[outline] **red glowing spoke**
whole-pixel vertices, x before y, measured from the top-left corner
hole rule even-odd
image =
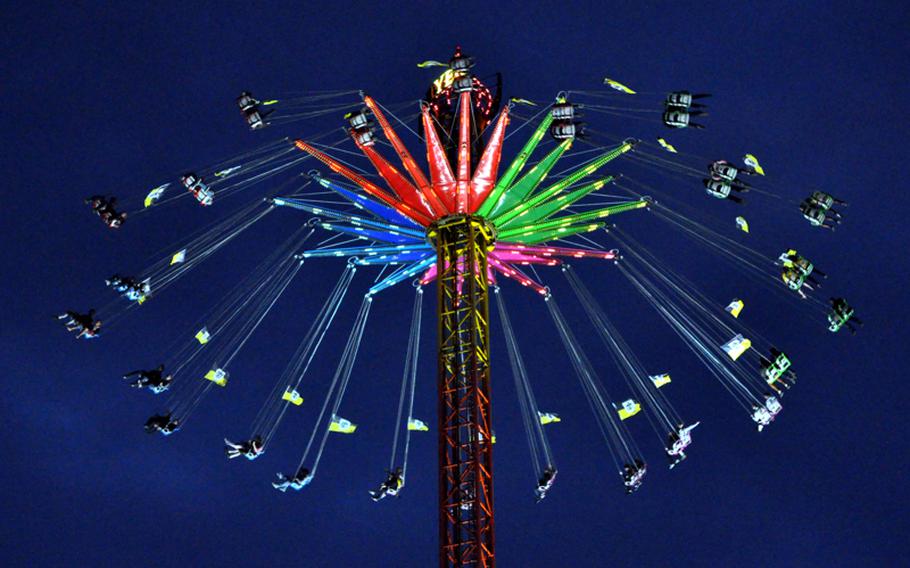
[[[405,169],[411,177],[423,196],[429,204],[435,217],[444,216],[447,212],[443,203],[430,185],[429,181],[386,118],[373,98],[365,95],[364,102],[372,112],[383,131],[385,136],[397,153]]]
[[[378,199],[387,205],[394,208],[400,213],[420,224],[426,226],[431,223],[431,219],[413,208],[413,207],[394,198],[385,191],[351,170],[334,159],[301,140],[296,140],[295,145],[300,149],[310,154],[325,164],[331,169],[347,178],[361,188],[370,195]]]
[[[493,189],[496,180],[506,128],[509,122],[509,108],[504,106],[493,132],[475,171],[471,184],[471,190],[469,194],[468,211],[472,213],[483,203]]]
[[[455,201],[454,194],[456,182],[444,148],[432,119],[429,114],[428,108],[424,107],[422,111],[422,117],[426,139],[427,156],[433,187],[449,212],[455,210]]]

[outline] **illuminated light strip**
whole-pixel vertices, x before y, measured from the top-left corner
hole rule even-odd
[[[468,212],[474,212],[482,204],[493,189],[498,168],[501,157],[502,149],[506,128],[510,121],[509,116],[509,107],[505,106],[501,111],[500,116],[478,164],[471,182],[471,190],[468,197]]]
[[[470,145],[471,135],[471,90],[460,93],[458,158],[457,171],[456,200],[456,211],[460,213],[466,213],[468,209],[468,196],[470,189],[471,159],[471,149]]]
[[[301,140],[295,140],[296,147],[308,153],[322,162],[335,172],[341,174],[360,187],[367,193],[395,209],[400,213],[414,220],[424,226],[428,226],[432,220],[409,205],[393,198],[380,188],[332,158]]]
[[[561,239],[577,234],[589,232],[602,228],[606,223],[595,223],[571,227],[565,227],[548,231],[532,232],[526,235],[515,236],[511,238],[512,241],[521,242],[528,244],[534,244]]]
[[[413,158],[372,97],[365,96],[364,101],[379,123],[385,136],[397,153],[407,171],[436,216],[443,216],[448,212],[440,198],[435,192],[430,183]]]
[[[532,232],[545,231],[565,227],[579,223],[597,220],[627,211],[647,207],[648,201],[640,200],[607,207],[587,212],[570,215],[544,222],[516,228],[503,231],[499,234],[499,238],[506,240],[515,235],[526,235]]]
[[[406,235],[402,235],[392,230],[385,230],[381,231],[357,226],[351,226],[328,223],[319,223],[320,227],[327,230],[351,235],[363,240],[380,241],[384,243],[404,243],[409,246],[414,245],[420,245],[421,241],[411,236]]]
[[[569,150],[573,143],[573,139],[567,139],[558,145],[539,162],[524,176],[506,190],[491,212],[490,217],[494,219],[506,212],[510,211],[514,206],[524,202],[543,181],[565,152]]]
[[[395,254],[401,254],[419,252],[430,252],[434,249],[428,245],[421,246],[403,245],[398,245],[394,246],[387,246],[377,247],[373,246],[318,249],[309,251],[304,251],[301,255],[307,258],[313,257],[336,256],[369,256]]]
[[[428,268],[424,274],[420,279],[420,284],[425,285],[431,282],[436,279],[437,273],[437,265],[434,264]]]
[[[313,175],[313,178],[323,187],[337,193],[352,203],[359,209],[363,210],[383,219],[384,221],[395,224],[404,224],[415,227],[420,226],[407,216],[403,215],[393,208],[378,202],[364,195],[355,192],[343,187],[332,181],[319,175]]]
[[[274,198],[273,203],[277,206],[286,206],[301,210],[306,211],[314,215],[330,217],[344,221],[349,223],[410,236],[420,240],[424,240],[424,233],[420,231],[402,227],[397,225],[376,221],[326,208],[312,205],[302,200],[291,198]]]
[[[498,203],[503,193],[509,188],[520,173],[546,132],[553,120],[551,114],[548,112],[520,152],[500,178],[493,189],[480,205],[476,212],[481,216],[487,216]]]
[[[580,249],[568,247],[545,247],[530,245],[510,243],[497,243],[495,251],[497,253],[504,251],[515,251],[520,253],[529,254],[546,257],[555,256],[560,256],[578,258],[593,258],[611,260],[616,258],[616,254],[614,251],[598,250]]]
[[[514,251],[496,251],[489,254],[502,262],[524,264],[541,264],[551,266],[560,265],[562,261],[552,257],[543,257],[532,255],[519,253]]]
[[[509,278],[516,280],[522,285],[533,289],[541,295],[546,295],[546,288],[539,284],[519,270],[513,267],[507,266],[494,258],[489,258],[488,261],[494,268],[498,272]]]
[[[358,259],[357,263],[361,265],[382,265],[387,264],[396,265],[415,262],[422,260],[429,254],[433,254],[432,250],[426,251],[419,251],[394,255],[387,255],[369,256]]]
[[[368,294],[373,295],[379,292],[397,284],[404,280],[413,276],[436,262],[436,254],[430,254],[427,258],[419,262],[415,263],[410,267],[395,273],[384,279],[369,289]]]
[[[456,180],[452,172],[445,150],[430,116],[428,108],[424,107],[422,111],[422,118],[426,140],[427,157],[432,181],[432,186],[439,196],[446,208],[447,212],[455,211],[454,195]]]
[[[493,217],[492,222],[498,226],[504,225],[521,213],[537,205],[566,188],[597,171],[602,166],[632,149],[632,144],[626,143],[605,153],[586,166],[579,168],[557,183],[543,190],[533,198],[515,208]],[[608,178],[612,181],[612,175]]]
[[[435,216],[429,205],[418,189],[413,185],[372,146],[363,146],[356,138],[352,131],[352,136],[358,148],[365,154],[379,174],[383,179],[402,201],[429,217]]]
[[[583,186],[571,192],[556,196],[535,206],[531,206],[509,221],[501,224],[501,229],[522,224],[526,225],[544,220],[567,208],[591,193],[595,192],[614,179],[611,175],[607,177]]]

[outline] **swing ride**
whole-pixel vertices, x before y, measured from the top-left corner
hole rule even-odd
[[[533,495],[541,502],[552,489],[559,471],[545,430],[569,415],[570,408],[556,413],[539,407],[516,329],[504,301],[510,288],[524,288],[543,302],[605,441],[625,493],[639,490],[650,467],[629,426],[640,413],[658,436],[671,469],[687,458],[698,422],[682,415],[671,402],[677,388],[669,372],[659,372],[644,363],[570,262],[604,263],[645,300],[762,432],[782,411],[781,398],[797,382],[790,356],[749,326],[746,301],[714,298],[633,235],[637,216],[646,215],[702,248],[833,332],[862,325],[844,298],[820,299],[822,272],[794,249],[771,256],[749,244],[749,224],[742,215],[719,226],[703,209],[745,211],[762,200],[800,212],[813,227],[834,229],[841,221],[844,202],[820,190],[793,204],[773,186],[755,155],[746,153],[740,166],[724,159],[707,160],[662,137],[650,141],[612,135],[580,120],[584,114],[629,117],[673,129],[704,128],[707,94],[676,91],[655,97],[608,78],[599,90],[565,90],[552,99],[512,98],[503,104],[501,74],[486,79],[474,75],[475,60],[458,49],[449,62],[426,61],[420,68],[444,67],[410,117],[411,103],[385,105],[358,90],[323,92],[261,101],[245,90],[236,101],[246,125],[259,136],[287,124],[345,117],[344,134],[334,128],[298,139],[284,138],[189,172],[184,171],[136,199],[136,209],[99,194],[85,201],[110,229],[140,225],[144,217],[191,201],[205,217],[246,195],[246,202],[183,238],[146,269],[106,278],[117,299],[89,313],[65,312],[67,328],[86,338],[99,337],[131,310],[157,303],[161,294],[280,209],[304,212],[304,221],[213,305],[153,369],[130,372],[131,385],[166,399],[145,425],[147,432],[171,435],[182,430],[207,396],[232,388],[232,364],[302,270],[320,259],[343,259],[340,275],[256,414],[246,440],[224,442],[227,457],[255,460],[267,453],[283,420],[298,407],[315,421],[298,464],[271,483],[280,492],[303,490],[313,483],[332,434],[351,435],[361,426],[341,416],[373,305],[402,283],[415,289],[389,465],[383,483],[368,495],[375,501],[399,496],[406,486],[411,435],[434,427],[415,415],[415,391],[421,342],[427,333],[422,321],[425,287],[436,281],[440,563],[444,566],[495,565],[492,449],[496,441],[491,410],[491,292],[516,390],[535,475]],[[364,292],[334,374],[323,381],[309,372],[359,273],[368,270],[378,273]],[[546,267],[557,267],[589,322],[570,322],[541,274]],[[688,192],[663,192],[630,172],[606,173],[606,165],[629,164],[688,185]],[[580,329],[589,323],[616,369],[602,370],[591,361]],[[524,141],[502,169],[499,164],[512,136]],[[316,385],[327,389],[322,403],[312,405],[305,395]],[[425,151],[425,165],[411,152],[416,146]],[[389,149],[401,164],[388,161]],[[314,243],[317,233],[331,236]]]

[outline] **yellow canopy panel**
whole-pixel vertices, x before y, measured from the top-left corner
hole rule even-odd
[[[297,390],[289,389],[284,392],[281,399],[287,401],[297,406],[302,405],[303,399]]]
[[[628,399],[622,403],[621,407],[617,409],[619,415],[621,420],[625,420],[633,416],[641,411],[641,405],[636,401],[632,399]]]
[[[148,193],[144,200],[144,207],[148,208],[159,200],[170,183],[166,183],[162,185],[155,188]]]
[[[734,317],[737,318],[741,312],[744,307],[744,301],[737,299],[735,299],[730,302],[730,304],[724,309]]]
[[[543,413],[538,411],[539,420],[542,425],[561,422],[561,419],[558,414],[552,413]]]
[[[735,220],[738,228],[744,232],[749,234],[749,225],[746,219],[742,216],[738,216]]]
[[[428,431],[429,429],[428,425],[422,421],[418,419],[414,418],[408,418],[408,430],[415,431]]]
[[[358,426],[348,420],[337,416],[333,416],[329,428],[330,432],[349,434],[354,433]]]
[[[219,386],[224,387],[226,386],[228,379],[228,372],[220,368],[216,368],[209,371],[204,375],[204,378],[213,382]]]
[[[737,334],[736,336],[722,346],[723,350],[727,353],[730,358],[735,361],[751,347],[751,341],[740,334]]]
[[[754,171],[760,175],[765,175],[765,173],[757,158],[752,154],[746,154],[743,159],[743,161],[747,166],[751,167]]]
[[[186,255],[187,250],[183,249],[173,255],[169,265],[172,265],[184,262]]]
[[[626,94],[636,94],[636,92],[627,86],[617,81],[613,80],[609,78],[604,78],[604,84],[607,85],[616,90]]]
[[[670,375],[665,373],[665,374],[652,375],[648,376],[656,388],[659,388],[671,382],[671,378]]]
[[[209,328],[205,327],[196,332],[196,339],[200,344],[204,345],[209,342],[212,337],[212,333],[209,333]]]
[[[658,138],[657,140],[661,147],[669,152],[673,153],[677,153],[677,149],[663,138]]]
[[[209,342],[211,335],[207,328],[208,327],[204,327],[195,334],[195,338],[199,343],[203,345]]]

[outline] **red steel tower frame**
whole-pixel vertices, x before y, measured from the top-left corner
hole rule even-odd
[[[494,231],[482,218],[469,215],[453,215],[439,220],[428,229],[428,236],[437,249],[438,311],[438,390],[440,530],[440,566],[494,566],[494,533],[491,406],[487,254],[493,247]]]

